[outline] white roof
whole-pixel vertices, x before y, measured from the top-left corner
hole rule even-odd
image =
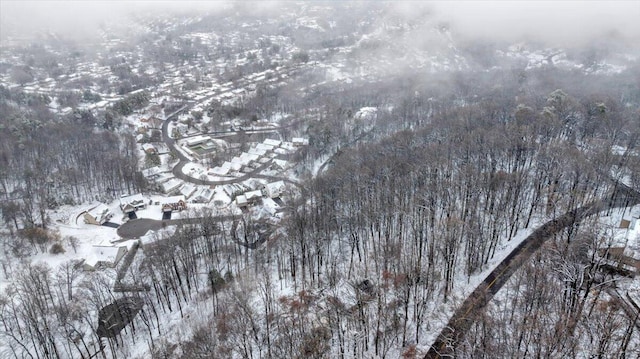
[[[163,191],[166,192],[164,193],[170,192],[176,189],[183,183],[182,181],[175,178],[172,178],[172,179],[162,184]]]
[[[262,143],[260,143],[256,145],[256,149],[261,150],[270,151],[274,149],[274,146]]]
[[[256,198],[261,198],[262,196],[262,192],[259,190],[254,190],[256,191],[251,191],[244,193],[244,195],[246,198],[248,200]]]
[[[232,164],[236,163],[237,164],[243,165],[244,164],[242,159],[241,158],[236,156],[237,157],[232,158],[230,162]]]
[[[213,198],[214,194],[215,194],[213,189],[204,187],[206,188],[202,188],[196,193],[195,198],[203,199],[209,201]]]
[[[166,204],[177,203],[182,200],[183,201],[185,200],[185,196],[183,195],[179,195],[175,196],[171,196],[163,198],[161,201],[162,204]]]
[[[152,144],[148,143],[144,143],[143,145],[142,143],[142,149],[146,151],[151,150],[155,150],[155,146]]]
[[[185,183],[180,189],[180,193],[186,197],[187,198],[189,198],[196,190],[195,186],[193,184]]]
[[[215,167],[210,170],[209,171],[210,174],[221,176],[227,175],[229,171],[230,167],[228,166],[223,166],[219,167]]]
[[[266,154],[266,150],[260,150],[256,148],[253,148],[248,151],[249,154],[260,156],[264,156]]]
[[[236,204],[239,205],[246,205],[248,203],[247,199],[245,195],[240,195],[236,197]]]
[[[158,175],[158,176],[154,181],[159,184],[162,183],[163,183],[176,178],[170,173],[162,173]]]
[[[281,142],[281,141],[273,139],[265,139],[263,142],[264,144],[276,147],[280,146]]]
[[[285,190],[285,183],[282,181],[276,181],[278,182],[274,182],[266,184],[265,187],[267,194],[271,197],[279,195]]]
[[[109,208],[106,204],[100,203],[95,207],[87,211],[92,217],[99,219],[101,219],[104,215],[109,213]]]
[[[286,160],[282,160],[277,159],[273,160],[273,163],[280,167],[280,168],[284,169],[287,165],[287,161]]]
[[[121,196],[120,201],[120,205],[125,205],[130,203],[142,201],[144,202],[145,200],[141,193],[137,193],[139,194],[127,195]]]
[[[187,145],[192,146],[211,140],[211,139],[209,136],[199,135],[192,138],[187,139]]]
[[[242,153],[240,157],[244,164],[247,164],[251,162],[256,161],[259,159],[259,156],[255,154],[246,153]]]

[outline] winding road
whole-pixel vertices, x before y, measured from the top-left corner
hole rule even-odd
[[[476,288],[456,311],[447,324],[442,330],[424,358],[428,359],[435,358],[454,358],[456,354],[456,348],[472,325],[480,316],[481,312],[493,297],[519,268],[543,245],[546,240],[563,229],[578,223],[583,219],[607,209],[625,207],[640,204],[640,194],[634,190],[622,184],[618,184],[610,200],[600,200],[571,211],[546,223],[537,229],[518,245]]]

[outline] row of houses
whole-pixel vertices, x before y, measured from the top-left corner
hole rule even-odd
[[[238,207],[246,207],[254,204],[260,201],[264,197],[273,199],[278,198],[285,192],[286,188],[284,181],[275,181],[277,182],[268,183],[264,185],[261,189],[257,190],[251,190],[235,196],[235,202]]]
[[[209,169],[207,174],[211,176],[217,176],[221,177],[233,175],[241,175],[244,173],[248,173],[265,164],[272,162],[281,169],[286,168],[286,161],[275,159],[279,155],[286,155],[296,150],[296,145],[291,142],[287,142],[271,139],[266,139],[261,143],[255,144],[246,152],[244,152],[219,166]],[[303,139],[297,139],[301,147],[303,143],[309,143]]]

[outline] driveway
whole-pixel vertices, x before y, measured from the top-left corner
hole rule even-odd
[[[124,239],[137,239],[146,234],[150,230],[155,231],[159,230],[169,225],[192,224],[198,224],[202,222],[202,218],[187,218],[181,219],[159,220],[143,218],[140,219],[130,220],[119,227],[116,234]],[[235,220],[241,217],[235,216],[230,215],[228,216],[221,216],[216,218],[223,221],[230,220]]]
[[[442,330],[424,358],[426,359],[448,357],[455,357],[456,347],[463,339],[465,335],[493,297],[519,268],[526,263],[535,252],[540,249],[546,240],[561,230],[580,221],[589,216],[594,215],[608,208],[615,208],[626,207],[640,203],[640,194],[623,184],[618,184],[611,197],[600,200],[566,213],[546,223],[534,231],[507,256],[475,289],[456,311],[447,324]]]

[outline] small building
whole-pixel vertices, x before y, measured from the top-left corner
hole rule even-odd
[[[217,176],[227,176],[230,170],[230,164],[229,162],[225,162],[222,166],[218,166],[213,168],[209,170],[208,174],[210,175]]]
[[[101,225],[108,221],[113,215],[105,204],[101,203],[87,211],[83,212],[84,221],[88,224]]]
[[[271,146],[275,148],[280,146],[282,142],[278,140],[272,139],[266,139],[262,142],[266,145],[267,145]]]
[[[274,150],[274,148],[277,146],[273,146],[268,144],[262,143],[258,143],[255,148],[260,151],[264,151],[265,153],[269,153]]]
[[[147,168],[141,171],[144,177],[148,179],[148,180],[152,180],[156,178],[162,173],[170,172],[166,169],[164,169],[158,166]]]
[[[280,197],[285,190],[285,185],[284,181],[278,181],[276,182],[268,183],[262,187],[262,193],[267,197],[271,198],[275,198]]]
[[[181,195],[182,195],[186,198],[184,199],[188,199],[196,192],[196,188],[193,184],[187,183],[185,183],[180,189],[179,191]]]
[[[197,191],[193,197],[191,202],[198,203],[209,203],[212,199],[215,193],[214,189],[204,187]]]
[[[282,170],[286,169],[287,165],[287,161],[278,159],[276,159],[272,161],[272,165],[270,168],[274,170]]]
[[[162,183],[162,189],[165,194],[170,194],[178,190],[183,183],[180,179],[173,178],[164,183]]]
[[[236,205],[239,207],[243,207],[248,206],[249,203],[245,195],[238,195],[236,198]]]
[[[136,194],[130,195],[121,196],[120,201],[120,207],[123,212],[126,213],[146,208],[146,201],[142,194]]]
[[[258,190],[254,190],[254,191],[245,192],[244,195],[249,203],[251,204],[255,203],[262,198],[262,191]]]
[[[298,147],[305,146],[309,145],[309,140],[305,138],[292,138],[292,142],[295,147]]]
[[[150,154],[154,154],[158,152],[154,145],[150,143],[143,143],[142,145],[142,149],[143,149],[145,153]]]
[[[153,177],[153,181],[157,184],[163,184],[175,178],[173,174],[169,172],[163,172]]]
[[[260,150],[256,148],[253,148],[249,149],[248,153],[252,155],[256,155],[260,157],[265,156],[267,153],[268,152],[264,150]]]

